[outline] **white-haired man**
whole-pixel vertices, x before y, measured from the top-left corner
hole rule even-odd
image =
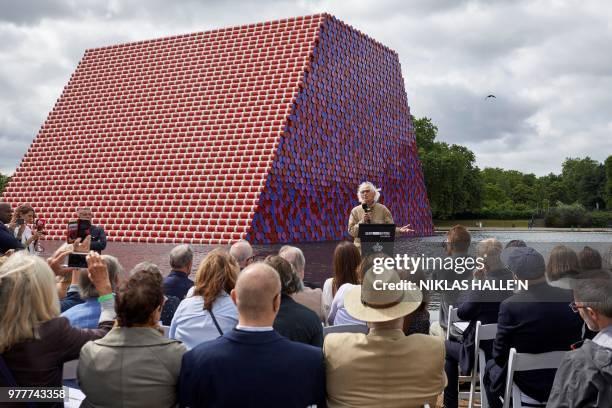
[[[302,289],[298,292],[293,294],[292,297],[296,302],[305,306],[315,312],[322,322],[325,318],[322,306],[322,290],[318,288],[310,288],[304,284],[305,264],[305,258],[303,252],[298,248],[293,246],[285,245],[279,249],[279,256],[289,262],[300,279]]]
[[[348,232],[354,239],[355,246],[360,246],[360,240],[358,236],[360,224],[394,224],[393,218],[388,208],[382,204],[378,203],[380,196],[380,191],[370,182],[364,182],[360,184],[357,194],[360,204],[352,209],[349,217]],[[396,228],[396,234],[406,234],[414,231],[410,228],[410,223],[404,226]]]
[[[252,247],[248,241],[241,239],[236,242],[230,247],[229,254],[237,261],[239,265],[241,270],[250,264],[254,260],[253,251]]]

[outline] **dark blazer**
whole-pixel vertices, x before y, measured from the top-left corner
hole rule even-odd
[[[463,334],[462,347],[460,350],[460,367],[463,375],[470,375],[473,365],[475,349],[475,335],[477,321],[481,321],[482,325],[497,323],[501,302],[514,294],[510,291],[474,291],[467,293],[464,297],[460,297],[458,306],[457,315],[461,320],[470,322]],[[487,279],[491,281],[505,281],[513,279],[512,273],[507,268],[490,272]],[[485,355],[487,360],[491,358],[492,340],[481,342],[480,347],[485,351]]]
[[[90,249],[99,253],[100,253],[106,248],[107,242],[106,235],[104,230],[101,226],[92,225],[90,229],[91,240]]]
[[[3,357],[18,385],[24,387],[62,387],[62,381],[63,363],[71,360],[78,359],[82,346],[89,341],[103,337],[113,326],[113,321],[101,322],[98,329],[79,329],[71,326],[66,318],[58,317],[42,323],[39,328],[39,339],[23,342],[15,345],[3,353]],[[4,378],[0,375],[0,387],[5,387]],[[44,405],[61,407],[64,403]],[[4,402],[1,407],[8,407],[13,405]],[[18,403],[13,406],[23,406]]]
[[[489,366],[491,387],[494,393],[502,392],[505,387],[506,372],[510,349],[514,347],[520,353],[541,353],[555,351],[570,350],[570,346],[581,339],[582,321],[579,315],[572,312],[568,305],[572,300],[572,291],[551,287],[546,282],[531,286],[529,290],[519,292],[502,302],[499,313],[498,322],[498,329],[492,352],[496,367]],[[515,373],[514,381],[522,391],[531,397],[539,401],[545,401],[550,393],[556,370],[535,370],[524,372]],[[557,302],[545,301],[555,298]]]
[[[282,294],[280,308],[274,323],[274,329],[281,335],[291,340],[319,347],[323,347],[323,332],[322,325],[318,316],[310,309],[296,302],[288,295]]]
[[[8,230],[8,228],[0,221],[0,255],[4,254],[7,251],[11,249],[23,249],[23,246],[20,241],[16,239],[12,232]]]
[[[181,407],[280,407],[285,408],[296,407],[303,408],[316,403],[319,407],[325,407],[325,370],[322,349],[290,341],[274,331],[258,332],[248,332],[235,329],[214,340],[202,343],[183,356],[179,384],[179,399]]]
[[[186,295],[189,290],[195,283],[187,277],[189,276],[183,272],[177,271],[171,271],[169,275],[164,279],[163,286],[164,294],[168,296],[174,296],[180,300],[184,299]]]

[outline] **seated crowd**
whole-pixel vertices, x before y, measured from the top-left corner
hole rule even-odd
[[[254,406],[277,407],[409,407],[434,406],[442,393],[445,407],[459,406],[459,376],[473,373],[476,324],[497,324],[496,338],[481,344],[487,362],[481,389],[491,407],[502,407],[510,349],[523,353],[568,351],[559,368],[516,373],[513,380],[530,404],[547,403],[553,407],[612,406],[612,279],[609,265],[604,264],[598,251],[587,246],[578,254],[565,245],[553,248],[547,263],[537,250],[515,240],[505,246],[491,237],[475,244],[475,256],[485,259],[482,267],[463,274],[462,279],[497,281],[515,279],[529,281],[528,290],[495,292],[461,291],[442,295],[439,324],[431,324],[428,306],[430,294],[420,290],[374,290],[375,279],[394,284],[403,279],[424,279],[385,267],[381,273],[373,272],[375,254],[362,259],[358,248],[351,242],[341,242],[334,251],[333,276],[325,281],[322,290],[304,283],[305,258],[300,248],[285,246],[262,262],[254,262],[253,250],[247,241],[238,241],[228,250],[219,247],[208,253],[199,264],[191,281],[194,253],[186,244],[175,247],[168,256],[171,269],[165,278],[157,265],[144,261],[126,274],[118,258],[89,251],[86,269],[68,269],[63,264],[68,253],[87,250],[88,240],[59,248],[47,261],[21,250],[0,257],[0,386],[61,387],[63,363],[78,359],[78,384],[85,396],[84,407],[225,407]],[[469,257],[471,235],[463,226],[454,226],[447,235],[446,252],[450,257]],[[457,308],[457,317],[468,324],[462,331],[446,324],[450,304]],[[324,334],[324,325],[355,325],[356,330]]]

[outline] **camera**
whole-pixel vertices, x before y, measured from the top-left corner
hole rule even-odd
[[[71,221],[68,223],[67,234],[67,238],[69,243],[73,242],[79,238],[83,241],[91,232],[91,222],[88,220],[84,220],[80,219],[75,221]]]
[[[16,223],[17,226],[21,226],[25,224],[25,222],[23,218],[17,218]]]
[[[87,268],[87,263],[86,258],[87,254],[81,253],[70,253],[69,255],[68,253],[68,258],[67,267],[72,268]]]
[[[37,232],[38,232],[41,234],[46,234],[46,232],[44,230],[46,223],[45,219],[39,218],[35,220],[34,226]]]

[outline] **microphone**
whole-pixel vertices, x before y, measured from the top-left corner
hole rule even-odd
[[[366,214],[371,210],[366,203],[363,203],[362,206],[362,208]],[[367,221],[367,223],[370,223],[370,221]]]

